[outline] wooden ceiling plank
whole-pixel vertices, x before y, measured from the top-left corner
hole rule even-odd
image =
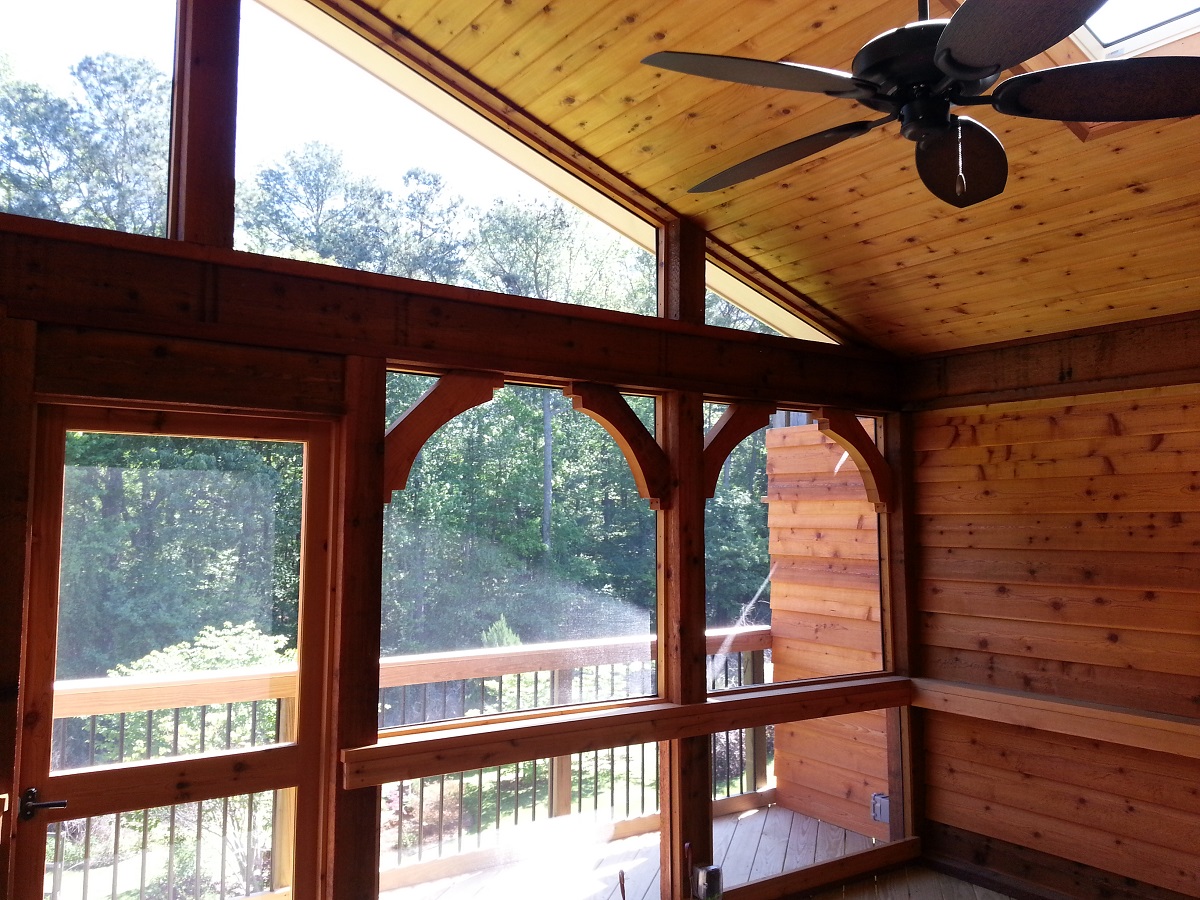
[[[838,289],[858,294],[886,288],[913,288],[979,291],[979,286],[1000,279],[1032,285],[1040,284],[1055,291],[1060,296],[1085,295],[1124,284],[1143,283],[1172,273],[1178,250],[1173,242],[1182,239],[1200,242],[1200,220],[1153,223],[1144,227],[1122,228],[1118,222],[1106,230],[1097,229],[1068,244],[1058,235],[1044,236],[1040,242],[1030,241],[1020,247],[992,246],[931,262],[929,267],[908,267],[877,276],[838,283]]]
[[[582,74],[593,84],[609,84],[614,78],[626,81],[639,73],[632,58],[635,46],[652,43],[654,34],[659,30],[658,19],[665,14],[677,21],[679,14],[678,5],[670,0],[646,0],[636,8],[628,6],[576,4],[581,7],[578,18],[569,29],[561,27],[538,42],[535,53],[523,46],[519,55],[489,65],[486,72],[504,94],[514,97],[542,97],[548,94],[584,96],[576,78]]]
[[[898,320],[893,320],[892,334],[902,341],[909,352],[929,353],[938,352],[947,346],[947,338],[956,338],[948,344],[952,347],[973,346],[1017,340],[1062,331],[1062,324],[1068,323],[1077,328],[1100,327],[1130,323],[1147,315],[1174,315],[1194,312],[1187,296],[1196,291],[1198,278],[1189,278],[1180,282],[1161,299],[1148,301],[1143,293],[1126,290],[1121,298],[1109,294],[1099,309],[1089,313],[1067,304],[1045,304],[1039,301],[1028,304],[1016,304],[1010,309],[992,309],[981,313],[965,312],[961,314],[924,314],[903,312]],[[883,330],[869,322],[864,328],[876,334]]]
[[[611,7],[590,4],[537,2],[523,6],[524,17],[508,16],[506,21],[495,21],[496,17],[478,23],[478,28],[464,33],[447,47],[446,53],[452,59],[477,74],[485,74],[489,84],[508,97],[507,83],[514,74],[534,68],[542,57],[560,43],[574,43],[576,33],[590,21],[599,18],[612,18]],[[550,89],[548,85],[542,84],[542,90]]]
[[[940,205],[944,213],[936,218],[954,226],[950,235],[956,246],[968,245],[973,236],[988,240],[1014,218],[1022,218],[1022,227],[1014,233],[1023,239],[1032,227],[1069,228],[1082,215],[1095,215],[1086,208],[1090,206],[1113,209],[1112,197],[1126,196],[1131,210],[1156,193],[1155,178],[1169,179],[1173,176],[1162,168],[1161,159],[1195,146],[1196,134],[1191,128],[1176,131],[1163,149],[1143,159],[1129,160],[1128,168],[1113,169],[1110,154],[1095,154],[1095,158],[1069,160],[1079,177],[1068,189],[1050,193],[1044,182],[1023,183],[1026,171],[1032,177],[1044,169],[1047,160],[1039,159],[1015,165],[1008,192],[998,201],[963,211]],[[884,210],[873,219],[862,217],[843,225],[840,230],[821,229],[832,253],[860,272],[868,259],[881,259],[881,271],[892,267],[896,254],[910,252],[913,239],[937,233],[937,227],[927,219],[918,226],[906,208],[907,191],[896,196],[872,195],[862,208]],[[795,241],[795,228],[784,225],[771,236],[747,234],[747,229],[734,236],[721,232],[723,238],[739,245],[752,241],[757,255]],[[1110,151],[1127,159],[1129,155],[1120,144]],[[1062,204],[1050,205],[1046,197],[1061,197]],[[897,240],[880,239],[878,232],[891,233]],[[1021,212],[1037,217],[1032,222],[1015,214]],[[1064,205],[1060,216],[1051,214]]]
[[[769,119],[758,120],[746,112],[751,105],[774,104],[776,108],[800,109],[810,104],[824,104],[830,101],[823,96],[724,83],[695,76],[649,70],[654,76],[654,88],[648,88],[644,98],[631,94],[634,103],[619,111],[623,115],[604,121],[594,114],[588,116],[587,144],[600,154],[617,153],[633,140],[638,147],[653,141],[672,147],[677,145],[676,129],[691,115],[703,119],[710,133],[696,141],[697,148],[709,145],[715,135],[737,135],[739,140],[748,141],[769,131]],[[724,19],[716,17],[708,21],[706,28],[688,37],[669,35],[670,46],[646,47],[640,54],[651,49],[676,49],[805,62],[848,70],[852,53],[858,49],[857,34],[866,35],[865,40],[887,27],[889,17],[878,9],[858,7],[854,10],[840,9],[835,20],[823,21],[818,29],[811,20],[807,28],[782,25],[765,17],[747,19],[757,31],[737,43],[743,32],[732,30]],[[640,124],[635,137],[629,137],[629,118]],[[740,114],[744,114],[734,132],[729,126]],[[802,35],[807,40],[799,44],[788,35]],[[841,100],[849,111],[854,105]],[[784,11],[795,15],[795,7]]]

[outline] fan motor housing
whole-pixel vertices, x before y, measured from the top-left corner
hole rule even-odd
[[[911,23],[882,33],[863,46],[851,62],[854,76],[878,84],[881,96],[860,100],[864,105],[882,112],[893,112],[920,96],[928,96],[938,86],[947,82],[949,78],[934,62],[935,52],[940,38],[948,23],[948,18]],[[997,75],[975,81],[951,81],[955,94],[962,96],[978,95],[995,83]],[[945,89],[938,94],[949,93]]]

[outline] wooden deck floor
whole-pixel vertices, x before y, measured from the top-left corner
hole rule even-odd
[[[659,834],[654,832],[592,846],[558,846],[541,839],[533,849],[502,864],[441,877],[430,867],[433,880],[380,893],[380,900],[471,900],[489,898],[520,900],[620,900],[619,879],[623,872],[627,900],[656,900],[659,893]],[[714,858],[721,867],[725,889],[870,848],[872,839],[778,807],[771,807],[719,818],[714,823]],[[912,866],[856,884],[834,888],[815,895],[821,900],[1006,900],[1003,895],[918,867]]]

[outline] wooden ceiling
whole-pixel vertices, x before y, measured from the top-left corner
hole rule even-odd
[[[458,88],[507,103],[562,145],[572,146],[645,193],[659,206],[698,221],[720,242],[802,296],[860,340],[902,355],[922,355],[1200,309],[1200,180],[1195,175],[1200,119],[1140,124],[1085,139],[1062,123],[1010,118],[983,107],[968,112],[999,135],[1010,156],[1009,184],[1003,195],[961,211],[930,196],[916,176],[912,146],[892,124],[841,145],[825,155],[713,194],[688,194],[686,188],[742,159],[824,128],[877,115],[850,101],[722,83],[641,66],[647,53],[667,49],[789,60],[848,70],[855,51],[875,34],[916,19],[916,0],[408,0],[345,0],[323,5],[376,31],[380,42],[417,48],[442,76],[464,73]],[[1057,60],[1077,58],[1071,46],[1052,51]]]

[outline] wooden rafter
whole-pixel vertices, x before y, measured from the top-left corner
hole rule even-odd
[[[862,471],[864,487],[869,500],[874,503],[879,511],[883,512],[891,500],[893,480],[890,466],[854,414],[844,409],[820,408],[815,418],[819,431],[841,445]]]
[[[703,453],[704,487],[707,497],[713,497],[724,461],[737,445],[755,431],[766,426],[775,408],[773,404],[751,403],[737,403],[729,405],[719,420],[706,434]]]
[[[591,383],[572,382],[563,392],[572,400],[573,407],[596,421],[613,437],[629,464],[640,496],[648,499],[652,509],[663,509],[669,501],[670,482],[668,464],[665,453],[619,391],[610,386]]]
[[[417,455],[428,440],[439,428],[461,413],[492,399],[494,391],[504,384],[504,376],[498,373],[456,372],[446,373],[410,407],[388,430],[385,436],[384,457],[384,502],[389,502],[393,491],[404,488]]]

